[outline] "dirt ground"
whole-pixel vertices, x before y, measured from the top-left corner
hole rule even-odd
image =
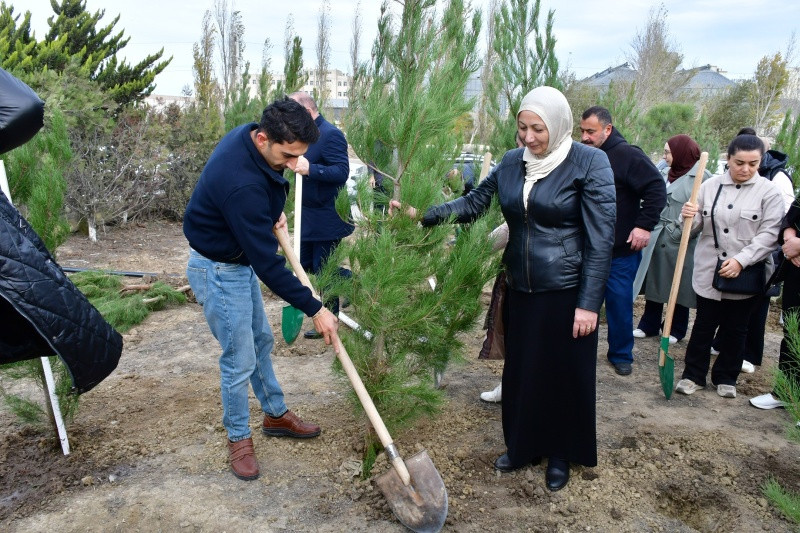
[[[266,437],[255,431],[260,420],[257,402],[251,399],[251,424],[263,476],[251,483],[238,480],[229,472],[219,396],[218,348],[196,303],[154,314],[125,336],[125,349],[117,371],[82,398],[79,414],[68,428],[72,454],[64,457],[50,429],[25,427],[0,406],[0,530],[15,532],[42,531],[80,532],[109,531],[239,531],[368,532],[403,531],[373,481],[358,478],[362,431],[366,423],[348,404],[349,384],[332,372],[333,351],[320,342],[301,339],[288,347],[277,333],[274,365],[292,410],[322,425],[321,437],[305,441]],[[690,396],[676,395],[665,401],[657,373],[657,339],[637,339],[633,375],[618,377],[605,360],[605,327],[601,327],[597,385],[599,466],[574,469],[567,488],[552,494],[544,486],[544,466],[531,466],[510,474],[495,473],[492,461],[504,451],[499,404],[481,403],[478,394],[497,385],[503,362],[476,360],[483,333],[478,325],[468,336],[467,360],[444,373],[447,402],[441,414],[394,438],[403,456],[425,448],[444,479],[449,495],[449,513],[444,531],[612,531],[741,532],[797,530],[763,498],[759,487],[772,475],[789,489],[800,490],[800,446],[788,442],[784,434],[790,421],[784,410],[762,411],[749,406],[748,398],[770,390],[770,371],[776,364],[780,332],[775,309],[771,310],[764,365],[753,374],[740,376],[737,399],[722,399],[710,388]],[[160,222],[101,231],[97,245],[75,235],[58,251],[58,261],[65,266],[153,272],[180,285],[188,250],[179,225]],[[274,329],[278,333],[281,301],[269,296],[264,301]],[[670,348],[680,373],[686,340]],[[376,475],[389,469],[382,458],[375,468]]]

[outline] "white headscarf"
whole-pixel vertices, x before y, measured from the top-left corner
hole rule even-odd
[[[525,184],[523,188],[523,201],[527,208],[527,202],[531,189],[536,182],[545,177],[566,159],[572,145],[571,137],[573,126],[571,109],[564,95],[556,89],[548,86],[542,86],[532,90],[522,100],[518,114],[523,111],[530,111],[536,114],[541,118],[548,130],[549,136],[549,142],[545,153],[540,156],[532,154],[526,146],[522,159],[526,162]]]

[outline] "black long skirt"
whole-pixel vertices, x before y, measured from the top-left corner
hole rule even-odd
[[[537,457],[554,457],[587,466],[597,466],[596,435],[596,363],[598,340],[597,330],[585,337],[572,338],[572,329],[578,292],[578,288],[534,294],[524,293],[508,288],[504,310],[506,355],[502,381],[503,390],[502,421],[507,452],[512,465],[522,467]]]

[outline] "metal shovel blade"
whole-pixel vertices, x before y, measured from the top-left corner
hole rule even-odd
[[[674,358],[668,355],[669,343],[669,337],[662,337],[661,342],[661,353],[659,359],[659,375],[663,391],[666,399],[670,399],[673,390],[674,374]]]
[[[442,479],[426,451],[423,450],[404,461],[411,477],[411,482],[409,486],[405,485],[394,468],[379,476],[376,480],[377,485],[387,500],[394,514],[401,523],[411,530],[418,533],[437,532],[441,530],[447,517],[448,507],[447,491]]]
[[[292,344],[298,336],[302,327],[304,312],[290,305],[285,305],[282,310],[282,314],[281,329],[284,340],[287,344]]]

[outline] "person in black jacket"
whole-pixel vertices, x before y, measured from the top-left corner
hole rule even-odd
[[[606,318],[608,327],[608,359],[618,375],[630,375],[632,370],[634,338],[633,333],[633,284],[641,257],[641,250],[647,246],[652,231],[659,221],[661,211],[666,205],[666,187],[660,173],[640,148],[628,144],[624,138],[613,126],[609,110],[596,105],[583,112],[580,126],[582,143],[599,148],[605,152],[613,169],[616,191],[617,214],[611,271],[605,293]]]
[[[261,432],[271,436],[314,437],[320,433],[319,426],[304,422],[287,408],[281,388],[274,373],[270,356],[273,346],[273,336],[263,306],[259,279],[281,298],[313,318],[315,329],[324,335],[326,345],[336,341],[337,320],[286,267],[284,258],[278,254],[278,242],[272,230],[285,231],[286,217],[283,210],[289,187],[282,174],[284,168],[294,169],[310,143],[318,139],[319,131],[303,107],[293,100],[286,98],[272,103],[263,112],[260,123],[246,124],[233,129],[218,144],[205,166],[185,211],[183,229],[191,248],[187,269],[188,280],[212,332],[222,347],[220,362],[223,423],[227,431],[231,465],[234,475],[245,480],[257,479],[259,471],[249,427],[248,380],[265,414]]]
[[[505,361],[502,379],[502,423],[507,451],[495,461],[495,469],[506,472],[539,463],[543,455],[549,458],[546,474],[546,487],[555,492],[568,483],[570,462],[594,467],[597,462],[595,401],[596,382],[597,322],[610,267],[616,209],[613,176],[605,153],[572,141],[572,114],[564,94],[551,87],[537,87],[523,98],[517,118],[518,131],[526,147],[510,150],[486,178],[466,196],[429,209],[421,220],[424,227],[452,220],[466,224],[485,213],[496,195],[509,228],[509,236],[503,257],[508,285],[502,313],[505,326]],[[400,202],[391,201],[392,209],[401,208]],[[408,208],[406,213],[416,217],[416,209]]]
[[[354,226],[340,217],[335,208],[335,201],[339,192],[345,185],[349,175],[348,145],[343,133],[320,114],[314,100],[306,92],[297,92],[288,96],[302,105],[310,115],[320,132],[320,136],[317,141],[310,144],[305,156],[300,157],[294,171],[303,178],[301,221],[301,235],[300,262],[305,270],[315,274],[319,273],[328,257],[332,254],[343,238],[354,232]],[[339,310],[339,297],[325,300],[325,305],[336,315]],[[318,338],[322,336],[315,329],[304,333],[305,338]],[[349,270],[340,267],[339,275],[346,278],[352,274]]]
[[[786,318],[790,312],[800,315],[800,201],[796,200],[792,203],[783,220],[778,237],[784,257],[784,264],[780,266],[784,285],[781,300],[784,317],[784,335],[780,345],[779,362],[778,367],[788,379],[788,383],[796,389],[800,387],[800,362],[799,355],[793,352],[791,345],[791,335],[798,335],[800,332],[790,330],[790,322]],[[783,401],[777,396],[777,389],[773,391],[750,399],[751,405],[761,409],[772,409],[786,406]]]

